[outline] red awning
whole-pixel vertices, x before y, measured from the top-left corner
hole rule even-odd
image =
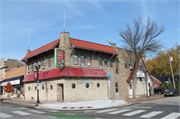
[[[39,79],[46,79],[55,77],[68,76],[74,76],[89,77],[106,77],[106,72],[102,69],[96,69],[82,68],[78,68],[66,67],[62,69],[56,68],[58,69],[48,70],[50,71],[39,72]],[[34,78],[33,74],[29,74],[31,75],[28,75],[24,78],[22,82],[33,81],[34,79]]]

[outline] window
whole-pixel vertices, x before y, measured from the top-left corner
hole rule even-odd
[[[32,66],[32,73],[34,70],[34,63]]]
[[[97,82],[97,88],[101,87],[100,86],[99,82],[98,84]]]
[[[28,71],[30,71],[30,65],[28,65]]]
[[[74,55],[73,58],[73,63],[77,65],[78,63],[78,59],[77,55]]]
[[[28,87],[29,92],[30,91],[30,87]]]
[[[44,90],[44,84],[42,87],[42,90]]]
[[[127,62],[125,60],[125,69],[127,69]]]
[[[72,86],[73,89],[77,86],[73,83]]]
[[[43,60],[42,63],[42,69],[46,68],[45,67],[45,60]]]
[[[128,62],[129,66],[129,70],[131,66],[131,65],[130,61]]]
[[[118,87],[118,83],[115,83],[115,92],[118,93],[119,92]]]
[[[139,63],[139,70],[141,70],[141,63]]]
[[[132,88],[132,84],[129,84],[130,88],[131,90]]]
[[[35,85],[35,90],[37,90],[37,87]]]
[[[138,79],[141,81],[142,81],[142,78]]]
[[[49,66],[51,69],[52,65],[52,58],[49,58]]]
[[[51,84],[50,87],[51,91],[53,88],[53,86]]]
[[[104,67],[107,67],[107,59],[104,59]]]
[[[119,73],[119,69],[118,62],[119,61],[115,60],[116,70],[117,75]]]
[[[84,56],[82,56],[80,57],[81,63],[80,63],[83,67],[84,65]]]
[[[87,57],[87,66],[91,66],[91,58],[89,57]]]
[[[87,83],[86,86],[86,88],[89,88],[89,83]]]
[[[113,65],[112,60],[109,60],[109,64],[110,68],[113,68]]]
[[[99,58],[99,67],[102,67],[102,60],[103,59]]]

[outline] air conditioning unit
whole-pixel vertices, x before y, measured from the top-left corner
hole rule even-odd
[[[46,68],[44,67],[46,66],[42,66],[42,69]]]

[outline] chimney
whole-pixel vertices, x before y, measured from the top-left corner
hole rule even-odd
[[[111,46],[115,49],[116,48],[116,44],[115,43],[111,43]]]
[[[28,50],[26,50],[26,55],[30,53],[31,52],[28,48]]]

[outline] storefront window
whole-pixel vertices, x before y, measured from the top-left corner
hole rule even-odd
[[[97,85],[98,89],[100,86],[100,84],[98,82]]]
[[[51,91],[53,88],[53,86],[51,84],[50,87]]]
[[[112,60],[109,60],[109,64],[110,68],[113,68],[113,65]]]
[[[73,59],[74,64],[76,64],[77,66],[78,62],[78,58],[76,54],[75,56],[74,54]]]
[[[118,74],[119,73],[119,69],[118,62],[119,61],[115,60],[116,68],[116,73]]]
[[[86,88],[89,88],[89,83],[87,83],[86,86]]]
[[[49,66],[51,69],[52,65],[52,58],[49,58]]]
[[[80,57],[81,61],[81,65],[84,66],[84,56],[82,56]]]
[[[87,66],[91,66],[91,58],[89,57],[87,57]]]
[[[77,86],[73,83],[72,86],[73,89]]]
[[[102,67],[102,60],[103,59],[99,58],[99,67]]]
[[[104,59],[104,67],[107,67],[107,59]]]

